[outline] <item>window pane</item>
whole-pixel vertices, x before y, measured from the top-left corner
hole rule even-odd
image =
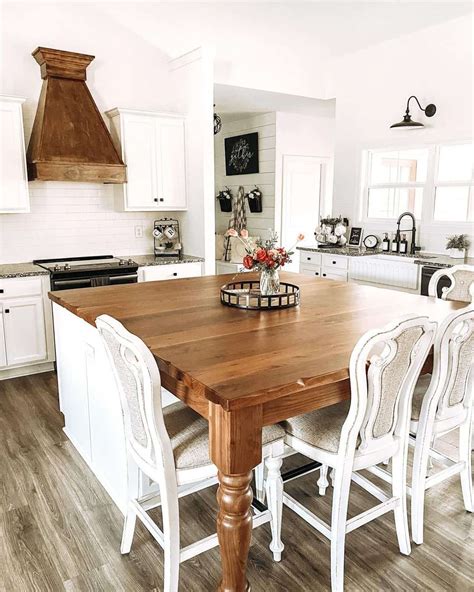
[[[422,188],[379,188],[375,189],[369,189],[368,204],[368,212],[367,214],[369,218],[397,218],[402,212],[409,211],[414,213],[416,218],[420,218],[423,192]]]
[[[442,146],[440,149],[438,173],[438,181],[457,181],[470,180],[473,174],[474,158],[474,144],[465,144],[463,145],[458,145]]]
[[[369,184],[401,183],[412,182],[424,182],[426,178],[427,164],[427,149],[415,149],[413,150],[406,150],[386,152],[373,152],[371,162],[371,171]]]
[[[467,221],[468,212],[469,187],[437,187],[436,190],[435,204],[434,219],[442,221]]]

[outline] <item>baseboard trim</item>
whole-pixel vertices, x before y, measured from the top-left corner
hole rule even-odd
[[[44,363],[38,364],[18,367],[14,368],[7,368],[3,370],[0,370],[0,381],[3,380],[36,374],[50,371],[54,370],[54,362],[46,362]]]

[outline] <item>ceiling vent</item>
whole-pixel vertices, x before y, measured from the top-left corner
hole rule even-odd
[[[93,182],[102,183],[126,183],[126,168],[113,143],[111,136],[86,84],[86,69],[95,56],[39,47],[32,54],[40,66],[43,83],[27,154],[28,180]]]

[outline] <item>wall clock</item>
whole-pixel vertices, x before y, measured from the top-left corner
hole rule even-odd
[[[368,249],[374,249],[378,246],[379,242],[379,238],[377,236],[373,235],[368,235],[364,238],[363,242],[364,246]]]

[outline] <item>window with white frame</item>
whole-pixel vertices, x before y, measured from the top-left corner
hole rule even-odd
[[[436,159],[434,181],[434,212],[433,217],[434,221],[469,222],[474,222],[474,144],[465,143],[463,144],[448,144],[439,146]]]
[[[423,196],[427,179],[429,149],[425,148],[418,149],[378,150],[370,150],[366,152],[366,180],[363,192],[363,219],[390,219],[397,218],[403,211],[410,211],[414,213],[416,218],[421,218]]]

